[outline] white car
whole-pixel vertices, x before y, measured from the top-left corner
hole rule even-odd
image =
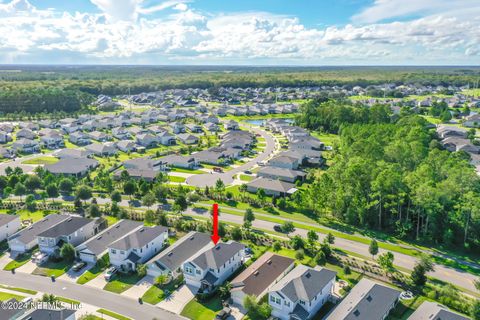
[[[105,280],[108,281],[112,280],[112,279],[117,272],[118,271],[115,267],[112,267],[108,268],[105,274]]]

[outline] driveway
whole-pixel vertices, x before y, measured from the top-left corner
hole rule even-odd
[[[0,163],[0,175],[5,175],[5,169],[8,167],[12,168],[18,167],[22,169],[24,173],[29,173],[33,172],[35,168],[40,165],[32,165],[24,164],[21,162],[39,157],[42,157],[52,155],[54,151],[51,151],[51,152],[35,154],[20,157]]]
[[[258,163],[266,160],[274,153],[275,149],[275,140],[273,136],[265,131],[261,129],[255,127],[249,126],[249,130],[253,131],[256,134],[258,134],[264,138],[266,143],[265,149],[254,158],[244,164],[238,166],[228,171],[223,173],[219,173],[201,174],[194,175],[186,179],[186,184],[198,187],[214,186],[217,180],[220,179],[224,182],[225,185],[230,185],[234,180],[235,175],[244,171],[252,169]]]
[[[28,261],[26,264],[16,269],[15,272],[18,272],[30,274],[38,267],[36,264],[31,261]]]
[[[86,266],[79,271],[76,272],[71,269],[66,272],[66,273],[59,277],[59,279],[65,280],[71,282],[76,283],[77,279],[86,272],[94,266],[94,263],[88,263]]]
[[[9,253],[7,252],[2,256],[0,258],[0,270],[3,270],[6,265],[13,260],[11,258]]]
[[[185,284],[176,290],[169,296],[158,304],[157,303],[157,307],[167,310],[176,314],[180,314],[183,309],[187,303],[193,299],[195,295],[199,288],[194,288]]]
[[[122,293],[122,295],[127,296],[131,298],[137,299],[143,296],[146,291],[155,283],[155,278],[151,276],[147,276],[143,278],[133,286],[127,290]]]

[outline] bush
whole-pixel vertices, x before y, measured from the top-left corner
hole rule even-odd
[[[350,266],[346,265],[345,265],[343,269],[344,274],[348,275],[352,273],[351,272]]]
[[[298,249],[300,250],[297,250],[295,254],[295,258],[298,260],[303,260],[305,255],[303,250],[302,249]]]

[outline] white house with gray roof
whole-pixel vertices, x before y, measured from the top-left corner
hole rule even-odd
[[[108,253],[108,246],[114,242],[129,234],[138,230],[143,227],[143,223],[130,220],[121,220],[85,242],[82,243],[76,247],[77,256],[83,261],[89,263],[94,263],[105,254]]]
[[[356,284],[345,298],[341,302],[326,318],[326,320],[357,320],[361,319],[378,320],[384,320],[397,303],[401,292],[393,288],[381,284],[365,278],[364,278]]]
[[[0,214],[0,242],[1,242],[5,240],[10,236],[17,232],[21,227],[21,225],[20,216],[16,215],[2,214]]]
[[[260,189],[264,190],[266,195],[277,196],[287,196],[292,194],[297,191],[294,184],[289,182],[273,179],[263,177],[259,177],[251,181],[246,184],[248,192],[255,193]]]
[[[336,276],[336,272],[324,268],[320,269],[316,269],[302,265],[298,265],[289,273],[271,288],[268,299],[269,303],[272,308],[272,316],[276,317],[282,320],[303,320],[313,318],[320,309],[331,297]]]
[[[162,226],[156,226],[154,227],[143,227],[131,233],[109,245],[108,248],[110,263],[121,270],[126,272],[135,270],[138,263],[144,263],[160,252],[168,238],[168,229]]]
[[[192,231],[190,232],[147,263],[147,274],[154,277],[157,277],[161,275],[166,275],[170,278],[175,278],[182,273],[182,265],[193,256],[212,248],[213,247],[213,243],[209,234]]]
[[[186,284],[200,289],[198,291],[205,293],[210,292],[216,287],[224,283],[243,263],[245,258],[244,245],[235,241],[230,241],[226,243],[219,243],[212,248],[204,252],[200,252],[184,263],[182,267]]]
[[[51,214],[38,221],[32,225],[19,231],[8,238],[8,244],[11,251],[18,253],[23,253],[30,250],[38,244],[37,235],[45,231],[59,223],[67,219],[71,216],[67,215]]]
[[[47,254],[51,254],[55,252],[55,250],[59,249],[62,243],[68,243],[76,246],[90,238],[103,229],[106,225],[106,221],[102,218],[92,219],[76,216],[69,216],[68,218],[42,232],[37,235],[39,248],[40,251]]]

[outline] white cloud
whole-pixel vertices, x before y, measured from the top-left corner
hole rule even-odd
[[[104,13],[66,13],[49,10],[38,10],[26,0],[15,0],[5,4],[0,3],[0,63],[26,62],[93,63],[167,63],[171,62],[196,63],[258,63],[273,64],[277,63],[302,64],[480,64],[480,19],[478,15],[464,19],[449,12],[432,14],[409,21],[338,26],[322,28],[307,28],[297,18],[263,12],[247,12],[213,15],[199,12],[186,5],[185,1],[165,1],[145,9],[143,0],[92,0]],[[174,10],[160,18],[152,18],[148,13],[169,8]],[[387,0],[378,0],[374,7]]]

